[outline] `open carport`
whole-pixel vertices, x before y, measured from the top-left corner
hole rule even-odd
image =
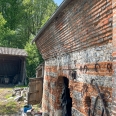
[[[26,73],[25,60],[27,55],[26,51],[22,49],[12,48],[0,47],[0,84],[16,84],[20,82],[20,83],[24,83],[26,75]]]

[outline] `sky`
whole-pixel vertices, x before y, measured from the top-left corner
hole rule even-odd
[[[62,0],[54,0],[55,4],[56,2],[58,6],[64,1]]]

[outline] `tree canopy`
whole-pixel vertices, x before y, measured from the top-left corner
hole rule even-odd
[[[35,69],[43,60],[40,54],[35,45],[31,45],[30,42],[35,36],[39,30],[45,23],[50,17],[56,9],[57,7],[53,0],[0,0],[0,40],[0,46],[7,47],[11,47],[24,49],[28,52],[27,65],[27,73],[28,77],[32,77],[35,76]]]

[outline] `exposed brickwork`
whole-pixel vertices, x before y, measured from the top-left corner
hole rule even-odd
[[[112,4],[113,14],[113,25],[112,23],[113,27],[113,55],[112,53],[113,59],[113,65],[114,73],[112,81],[113,81],[112,92],[113,93],[112,96],[112,102],[113,100],[112,107],[112,116],[116,116],[116,0],[112,0]]]
[[[95,102],[95,99],[98,94],[95,88],[95,84],[92,87],[91,80],[94,79],[98,85],[101,92],[105,93],[106,98],[109,94],[109,99],[105,99],[106,107],[110,115],[115,116],[116,112],[115,113],[116,107],[116,66],[116,25],[116,0],[72,0],[63,10],[58,16],[44,31],[36,41],[36,45],[41,52],[43,57],[45,60],[44,81],[44,85],[42,105],[43,111],[51,116],[55,116],[57,111],[57,113],[62,111],[61,104],[61,98],[63,83],[63,79],[62,81],[63,76],[67,77],[69,80],[70,95],[72,98],[72,116],[87,116],[87,112],[88,108],[86,102],[87,95],[91,100],[91,108],[92,110]],[[100,116],[102,109],[102,103],[99,98],[96,109],[96,116]],[[85,84],[87,87],[87,91],[82,94],[83,87]],[[76,79],[71,75],[74,70],[76,73]]]
[[[112,79],[113,71],[111,67],[111,71],[107,69],[107,64],[112,64],[111,59],[112,61],[111,53],[112,55],[112,44],[110,43],[103,45],[96,47],[89,48],[83,51],[83,50],[79,52],[73,52],[69,54],[59,57],[61,58],[58,57],[46,60],[45,63],[45,73],[44,79],[45,77],[44,87],[43,102],[44,100],[43,110],[45,111],[54,112],[60,109],[61,111],[61,102],[62,84],[62,76],[69,78],[70,82],[69,84],[70,92],[72,99],[73,108],[75,108],[73,115],[76,116],[77,111],[79,113],[81,113],[78,115],[87,115],[87,109],[84,105],[83,99],[84,100],[87,94],[88,95],[89,95],[92,100],[91,107],[93,107],[95,100],[95,98],[98,94],[96,90],[95,91],[95,86],[93,86],[90,84],[92,79],[95,79],[98,85],[99,85],[100,91],[105,93],[107,91],[109,92],[110,98],[107,100],[106,101],[108,110],[110,113],[111,115],[112,94]],[[85,83],[88,87],[88,91],[85,95],[84,93],[84,97],[81,96],[82,93],[81,92]],[[100,115],[102,107],[101,101],[99,99],[98,104],[98,105],[96,109],[98,109],[97,114],[98,115]],[[70,70],[67,69],[72,69],[76,71],[77,72],[76,79],[73,79],[71,75],[70,74]],[[100,60],[100,62],[96,62],[99,64],[98,72],[95,71],[95,67],[96,61],[95,59],[101,59]],[[80,71],[80,66],[84,67],[86,65],[88,69],[87,72],[83,71]],[[89,55],[93,58],[89,60],[83,60],[87,57],[90,57],[85,55],[89,53],[87,52],[91,53],[91,55]],[[95,57],[92,54],[95,54],[93,53],[100,54]],[[52,108],[45,108],[48,106],[52,106]],[[101,57],[99,56],[103,56],[104,53],[104,57],[99,58]],[[96,52],[95,53],[96,50],[100,50]],[[108,52],[107,50],[108,47]]]
[[[74,0],[68,4],[66,8],[59,14],[58,18],[53,21],[46,29],[43,34],[39,37],[39,42],[37,39],[36,43],[39,48],[39,49],[43,55],[44,60],[45,59],[51,57],[52,57],[55,55],[63,54],[66,52],[70,52],[78,50],[81,50],[94,45],[98,45],[104,43],[102,42],[109,41],[111,38],[112,40],[112,6],[111,1],[103,0],[86,0],[88,1],[82,0]]]

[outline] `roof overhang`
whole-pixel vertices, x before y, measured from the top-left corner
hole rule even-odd
[[[71,0],[64,0],[58,8],[53,14],[51,17],[40,30],[36,36],[32,41],[32,43],[36,41],[39,37],[40,35],[50,24],[58,15],[64,8]]]
[[[26,57],[27,56],[27,52],[23,49],[14,48],[0,47],[0,55],[14,56],[19,56]]]

